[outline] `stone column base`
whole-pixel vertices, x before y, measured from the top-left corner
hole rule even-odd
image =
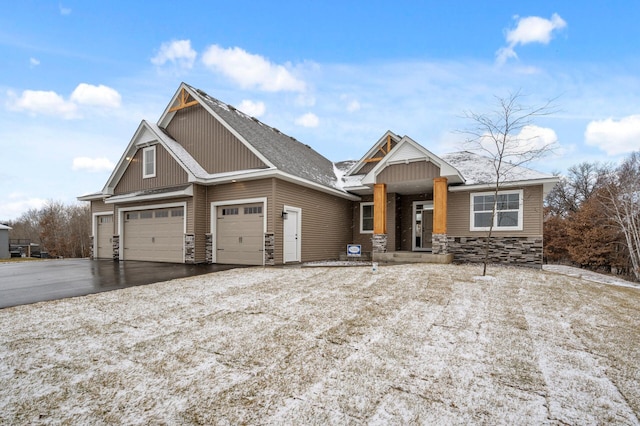
[[[449,246],[447,234],[432,234],[432,254],[449,254]]]
[[[375,253],[386,253],[387,251],[387,238],[388,238],[387,234],[374,234],[372,237],[372,252]]]
[[[112,239],[113,256],[113,260],[115,261],[119,261],[119,254],[120,248],[119,239],[119,235],[114,235]]]
[[[275,265],[275,240],[274,233],[264,233],[264,264],[270,266]]]
[[[206,263],[210,264],[213,263],[213,236],[211,233],[207,233],[206,235],[205,233],[205,259]]]
[[[184,250],[185,256],[184,261],[188,264],[195,264],[195,235],[191,234],[184,234]]]

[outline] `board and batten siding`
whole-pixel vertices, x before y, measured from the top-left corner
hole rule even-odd
[[[188,176],[185,171],[166,150],[162,145],[156,143],[156,176],[151,178],[143,178],[143,149],[138,149],[132,159],[129,163],[122,177],[119,181],[114,190],[115,195],[128,193],[141,190],[169,187],[188,183]]]
[[[494,228],[494,235],[504,237],[514,236],[521,237],[528,237],[543,236],[543,230],[542,214],[543,204],[543,187],[541,185],[521,188],[509,188],[503,190],[523,190],[523,231],[504,231]],[[475,237],[485,235],[488,231],[470,231],[470,193],[485,192],[488,191],[465,191],[463,192],[448,192],[448,199],[447,224],[447,235],[451,237]]]
[[[352,228],[353,224],[352,201],[278,179],[275,179],[275,213],[274,217],[275,231],[275,264],[283,264],[283,232],[284,224],[280,214],[284,205],[300,208],[302,224],[301,247],[302,262],[337,259],[341,253],[345,253],[347,244],[352,242]]]
[[[435,178],[440,176],[440,168],[436,165],[428,161],[413,161],[413,162],[389,165],[377,175],[376,180],[377,183],[393,183],[402,182],[421,181]]]
[[[200,105],[178,110],[165,130],[188,151],[192,157],[209,173],[213,174],[241,170],[266,168],[267,166],[221,123]]]

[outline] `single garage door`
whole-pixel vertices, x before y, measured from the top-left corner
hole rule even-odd
[[[263,233],[264,225],[263,203],[226,206],[218,206],[217,211],[216,234],[216,263],[229,264],[256,265],[263,265],[263,257],[264,237]]]
[[[95,258],[107,259],[111,259],[113,256],[112,235],[113,237],[113,215],[101,215],[97,216],[96,239],[96,252],[94,255]]]
[[[171,208],[126,212],[124,216],[124,260],[133,260],[184,263],[183,249],[184,245],[184,208],[179,206]]]

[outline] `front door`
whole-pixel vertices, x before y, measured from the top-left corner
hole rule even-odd
[[[418,201],[413,203],[413,241],[413,251],[430,251],[432,247],[433,217],[433,201]]]

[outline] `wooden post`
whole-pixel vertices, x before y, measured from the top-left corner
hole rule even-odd
[[[447,192],[448,186],[446,177],[440,177],[438,178],[434,178],[434,201],[433,224],[433,234],[447,234]]]
[[[374,234],[386,234],[387,232],[386,228],[387,210],[386,184],[374,184]]]

